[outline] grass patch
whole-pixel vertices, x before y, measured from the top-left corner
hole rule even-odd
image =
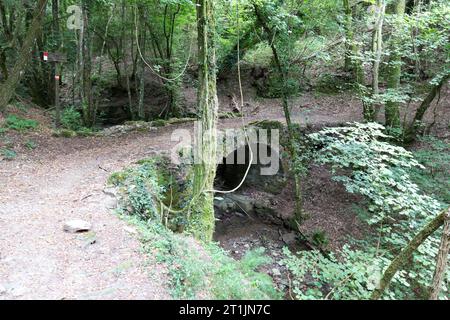
[[[17,153],[13,150],[6,148],[2,148],[1,150],[0,148],[0,153],[6,161],[7,160],[12,160],[16,158],[17,157]]]
[[[150,256],[156,257],[157,261],[165,265],[169,271],[169,280],[172,296],[177,299],[198,299],[202,298],[225,299],[272,299],[281,298],[281,294],[275,290],[271,277],[257,271],[259,267],[270,262],[268,257],[264,255],[264,248],[248,252],[242,260],[236,261],[215,243],[201,243],[188,236],[175,232],[179,230],[181,220],[186,219],[184,214],[173,214],[161,209],[160,201],[174,209],[182,207],[183,197],[173,174],[167,167],[166,159],[159,157],[139,161],[135,166],[111,175],[108,182],[118,188],[120,195],[119,204],[119,212],[124,219],[133,224],[139,229],[145,251]]]
[[[175,299],[194,299],[205,298],[225,300],[264,299],[282,299],[282,294],[275,289],[272,280],[268,275],[256,271],[260,266],[270,262],[270,258],[264,255],[264,249],[262,248],[250,251],[239,261],[234,260],[221,248],[215,243],[206,244],[202,245],[183,235],[174,233],[159,223],[151,221],[145,221],[135,216],[124,215],[124,219],[138,228],[145,252],[150,255],[156,257],[157,262],[162,263],[168,268],[171,294]]]
[[[37,143],[32,140],[27,140],[24,144],[25,147],[29,150],[33,150],[37,148]]]
[[[6,119],[6,127],[10,129],[22,132],[25,131],[37,128],[39,124],[37,121],[29,119],[25,119],[18,117],[14,115],[9,115]]]

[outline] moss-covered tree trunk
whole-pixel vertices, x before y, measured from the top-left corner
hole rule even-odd
[[[46,8],[47,0],[39,0],[33,14],[33,18],[29,27],[21,48],[18,54],[17,60],[7,79],[0,87],[0,112],[4,109],[14,95],[17,86],[24,73],[26,68],[31,61],[31,53],[35,40],[41,29],[41,21]]]
[[[345,38],[345,61],[344,70],[349,72],[354,70],[354,65],[352,61],[353,50],[354,44],[353,19],[353,15],[349,0],[343,0],[343,4],[345,16],[344,24]]]
[[[391,48],[392,54],[391,52],[387,73],[387,89],[394,91],[398,90],[400,85],[401,71],[401,61],[402,63],[401,55],[397,48],[399,45],[398,35],[398,31],[394,30],[393,32],[394,34],[392,39],[393,47]],[[385,121],[386,127],[400,127],[400,118],[399,103],[395,101],[387,101],[385,108]],[[398,20],[404,15],[406,6],[406,0],[396,0],[389,8],[389,12],[397,16]]]
[[[372,68],[372,103],[365,105],[364,116],[365,120],[370,121],[376,121],[377,116],[379,108],[379,105],[376,101],[380,92],[379,85],[379,73],[381,61],[383,45],[383,39],[382,34],[384,21],[385,9],[386,5],[384,0],[377,0],[376,10],[376,14],[377,20],[374,28],[372,42],[373,63]]]
[[[442,284],[445,277],[448,263],[448,257],[450,250],[450,209],[448,209],[445,218],[444,227],[440,247],[438,254],[436,263],[436,267],[430,292],[430,300],[437,300],[442,289]]]
[[[216,165],[217,137],[216,128],[218,116],[218,100],[216,88],[216,70],[215,37],[214,0],[197,0],[198,53],[199,75],[198,100],[198,112],[200,116],[200,133],[197,140],[198,156],[197,162],[194,166],[193,189],[194,204],[192,206],[189,222],[189,230],[195,237],[204,241],[211,241],[214,231],[215,224],[214,207],[213,202],[214,198],[214,194],[204,190],[212,190],[214,185],[214,180],[216,172]]]
[[[409,260],[416,249],[431,235],[442,226],[445,220],[446,216],[447,209],[439,214],[422,229],[409,243],[406,247],[402,249],[400,253],[398,254],[385,271],[380,281],[378,288],[374,290],[371,296],[371,300],[376,300],[381,298],[384,292],[388,286],[392,279],[398,271],[406,265]]]

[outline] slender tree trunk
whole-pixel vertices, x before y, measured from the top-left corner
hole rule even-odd
[[[4,109],[14,95],[17,86],[31,60],[31,52],[36,38],[41,28],[41,22],[47,2],[47,0],[39,0],[39,1],[33,13],[33,18],[21,48],[18,54],[18,58],[8,78],[0,87],[0,112]]]
[[[352,61],[352,56],[354,51],[353,49],[354,43],[353,45],[354,40],[353,25],[353,13],[350,4],[350,0],[343,0],[343,4],[345,16],[344,26],[345,34],[345,60],[344,71],[350,72],[354,69],[354,65]]]
[[[94,125],[92,122],[94,117],[93,114],[93,107],[92,84],[91,76],[92,72],[91,42],[89,27],[89,19],[90,15],[89,11],[90,9],[89,5],[90,1],[88,0],[84,0],[82,9],[83,15],[83,20],[81,32],[82,54],[82,103],[83,110],[84,122],[86,126],[90,126]]]
[[[202,133],[197,140],[197,148],[201,158],[199,162],[194,165],[194,180],[193,191],[195,199],[194,211],[192,214],[189,222],[191,231],[196,238],[206,241],[211,241],[214,232],[215,224],[214,208],[213,204],[214,194],[204,191],[213,189],[216,170],[217,137],[218,101],[216,85],[215,31],[214,0],[197,0],[198,51],[199,67],[198,110],[201,117],[200,124]]]
[[[417,123],[421,122],[425,113],[429,108],[431,104],[436,97],[440,92],[442,88],[447,82],[450,78],[450,72],[447,72],[441,79],[437,84],[433,85],[430,91],[421,104],[417,110],[415,115],[413,119],[405,131],[405,135],[404,140],[406,142],[410,142],[414,140],[417,131],[416,127]]]
[[[53,86],[51,87],[55,93],[54,97],[55,111],[55,122],[57,129],[60,125],[61,113],[59,101],[55,101],[58,95],[56,93],[59,88],[60,81],[56,79],[56,75],[60,75],[59,73],[61,68],[55,63],[52,63],[52,69],[51,74]],[[61,42],[60,39],[59,11],[59,0],[52,0],[52,16],[53,20],[52,25],[52,30],[55,43],[55,50],[59,51]]]
[[[372,99],[378,99],[379,91],[379,72],[381,60],[383,43],[382,36],[383,25],[384,21],[385,9],[385,0],[377,0],[377,20],[374,31],[373,35],[372,44],[373,45],[372,50],[374,58],[373,66],[372,71]],[[379,108],[379,103],[371,103],[365,111],[365,119],[369,121],[376,121],[377,115]]]
[[[448,209],[446,209],[438,215],[423,228],[395,258],[384,272],[383,276],[380,281],[379,287],[372,292],[371,299],[376,300],[381,298],[384,292],[395,275],[397,271],[405,266],[412,255],[417,248],[431,235],[443,225],[445,220]]]
[[[128,57],[126,48],[127,48],[125,36],[126,34],[125,30],[126,22],[125,23],[126,15],[126,4],[125,0],[123,0],[122,3],[122,28],[121,43],[125,42],[126,43],[121,46],[122,47],[123,53],[124,75],[125,75],[127,95],[128,96],[129,112],[133,120],[135,117],[135,111],[133,105],[132,97],[128,64]],[[131,53],[130,57],[132,57],[134,53]],[[132,37],[131,36],[132,42],[134,37]]]
[[[274,42],[273,40],[270,44],[276,67],[282,82],[282,103],[284,115],[287,123],[291,156],[295,167],[297,165],[301,165],[295,144],[295,131],[291,119],[289,105],[289,96],[287,86],[287,74],[281,60],[280,59],[279,54]],[[295,196],[295,217],[298,223],[300,223],[306,219],[306,217],[303,212],[302,193],[300,175],[294,172]],[[269,39],[274,39],[274,34],[267,23],[257,4],[253,4],[257,18],[262,25]]]
[[[139,94],[138,111],[138,115],[140,119],[145,119],[144,101],[145,91],[145,70],[146,68],[144,62],[140,58],[139,67],[140,69],[139,74],[139,78],[140,82],[139,87]],[[145,22],[147,18],[146,11],[146,7],[142,6],[140,14],[141,22],[140,24],[141,28],[141,34],[140,47],[143,55],[145,58],[146,50],[146,33]]]
[[[442,289],[442,283],[446,273],[448,262],[448,257],[450,249],[450,209],[446,212],[444,226],[440,247],[439,252],[437,258],[436,267],[431,288],[430,300],[437,300]]]
[[[396,91],[400,88],[401,68],[401,64],[402,60],[401,56],[396,47],[397,47],[399,41],[398,38],[398,31],[394,30],[393,44],[394,44],[390,58],[387,74],[387,87],[389,90]],[[395,101],[387,101],[385,108],[385,121],[386,127],[400,127],[400,116],[399,103]],[[398,19],[402,18],[405,12],[406,4],[406,0],[396,0],[392,5],[391,13],[395,14]],[[397,36],[394,35],[397,33]]]

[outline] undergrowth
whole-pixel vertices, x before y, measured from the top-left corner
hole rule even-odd
[[[29,130],[34,129],[38,126],[39,123],[37,121],[29,119],[25,119],[18,117],[14,115],[9,115],[6,119],[6,128],[22,132],[25,131]]]
[[[250,251],[239,262],[233,259],[215,243],[200,243],[187,235],[174,232],[170,228],[177,230],[173,222],[179,220],[177,217],[169,216],[161,210],[160,201],[166,202],[168,206],[167,195],[176,197],[170,201],[174,206],[179,202],[176,195],[178,190],[173,191],[176,182],[167,170],[163,159],[159,157],[138,162],[137,166],[112,174],[108,182],[118,188],[121,195],[119,211],[122,217],[137,227],[140,232],[144,250],[148,255],[156,257],[157,262],[164,264],[169,271],[169,282],[172,296],[177,299],[195,299],[204,298],[236,300],[245,299],[277,299],[283,296],[275,289],[271,278],[267,275],[256,271],[259,267],[269,263],[270,259],[264,253],[262,248]]]

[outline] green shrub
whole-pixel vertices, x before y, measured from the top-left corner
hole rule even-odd
[[[254,271],[260,266],[269,262],[262,249],[249,253],[240,261],[236,261],[230,257],[216,244],[200,244],[191,238],[175,233],[170,229],[177,230],[179,226],[183,225],[185,214],[169,213],[161,207],[161,202],[175,210],[181,206],[185,200],[174,177],[168,169],[164,158],[158,157],[139,161],[136,166],[111,175],[108,182],[118,188],[121,196],[119,210],[126,219],[140,227],[145,249],[169,268],[170,284],[173,297],[177,299],[191,299],[202,297],[206,294],[217,299],[258,299],[279,298],[280,294],[275,290],[271,278],[267,275]]]
[[[293,292],[296,298],[300,300],[310,299],[314,300],[319,299],[351,300],[356,299],[367,299],[379,280],[381,272],[379,267],[381,258],[376,258],[373,252],[367,252],[351,250],[348,246],[344,246],[337,258],[333,253],[326,257],[318,251],[303,251],[296,254],[291,253],[286,247],[284,250],[285,258],[281,261],[293,275]]]
[[[414,182],[424,191],[444,203],[450,204],[450,188],[442,186],[450,186],[450,144],[437,138],[431,136],[427,136],[420,139],[423,146],[420,150],[413,151],[414,157],[425,167],[424,171],[413,167],[410,171],[411,176]]]
[[[32,140],[27,140],[24,145],[27,149],[32,150],[36,148],[37,148],[37,146],[36,142],[35,142]]]
[[[142,236],[145,251],[156,257],[157,261],[166,265],[169,271],[169,280],[172,296],[176,299],[193,299],[206,298],[229,300],[256,299],[281,299],[281,293],[275,289],[272,280],[268,275],[255,271],[259,267],[271,261],[264,253],[264,249],[260,248],[249,252],[239,261],[234,260],[221,248],[217,244],[213,243],[203,245],[185,236],[174,233],[161,224],[143,220],[135,217],[126,216],[127,220],[138,227]]]
[[[35,129],[38,125],[39,124],[37,121],[29,119],[25,119],[18,117],[14,115],[9,115],[6,119],[6,124],[7,128],[14,130],[23,132],[31,129]]]
[[[327,234],[326,236],[326,232],[321,230],[318,230],[314,232],[311,238],[312,238],[312,243],[318,247],[323,249],[324,248],[329,244],[329,240]]]
[[[8,160],[12,160],[16,158],[17,157],[17,153],[13,150],[5,148],[1,148],[3,149],[0,149],[0,153],[3,157],[4,159]]]
[[[70,130],[77,131],[81,129],[83,127],[82,122],[81,114],[74,108],[76,107],[69,107],[64,109],[61,115],[61,124],[63,128]]]
[[[162,119],[157,119],[159,120],[155,120],[151,122],[152,126],[157,127],[163,127],[167,125],[167,121]]]
[[[375,243],[372,239],[368,239],[364,247],[368,249],[376,247],[379,256],[389,259],[393,259],[395,253],[405,247],[414,235],[447,205],[423,193],[408,172],[425,168],[413,157],[412,153],[403,148],[389,144],[392,138],[384,134],[385,128],[377,123],[355,123],[345,127],[335,128],[328,128],[308,136],[317,144],[316,161],[320,164],[330,165],[334,175],[334,179],[343,183],[348,192],[363,195],[368,201],[368,213],[366,222],[371,225],[380,235]],[[386,294],[390,298],[400,299],[417,297],[418,293],[426,291],[433,277],[435,259],[440,243],[440,235],[439,231],[428,238],[413,255],[413,262],[396,274]],[[443,295],[448,289],[448,284],[443,283]],[[381,269],[387,265],[383,263],[377,266]]]

